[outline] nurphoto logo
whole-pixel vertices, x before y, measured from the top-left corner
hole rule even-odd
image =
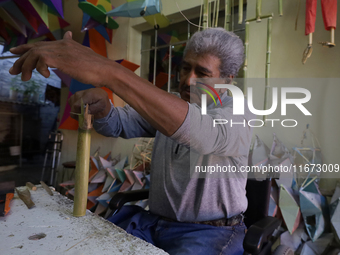
[[[304,88],[292,87],[282,87],[280,92],[281,96],[280,100],[281,104],[281,115],[283,116],[287,115],[287,105],[295,105],[304,115],[309,116],[313,116],[306,108],[303,104],[307,103],[311,99],[311,95],[310,91]],[[278,119],[267,119],[263,120],[259,119],[253,119],[246,121],[234,123],[230,120],[222,119],[213,119],[214,128],[217,125],[224,125],[228,123],[231,125],[242,124],[244,127],[247,123],[251,127],[259,127],[263,126],[267,122],[271,122],[273,128],[276,121],[281,122],[281,125],[285,127],[294,127],[298,124],[297,120],[293,119],[286,119],[282,120]],[[210,86],[215,92],[214,88],[221,89],[229,89],[233,96],[233,115],[245,115],[245,97],[241,89],[234,85],[228,84],[215,84],[213,88]],[[260,115],[265,116],[269,115],[275,112],[277,108],[278,104],[278,88],[273,86],[272,91],[272,106],[268,109],[260,110],[255,108],[253,102],[253,88],[248,87],[247,92],[247,104],[250,112],[256,115]],[[206,116],[207,112],[207,94],[201,94],[201,114]],[[292,94],[292,93],[305,95],[303,98],[288,98],[288,94]],[[294,123],[290,125],[287,123]],[[208,93],[211,97],[211,93]],[[259,125],[255,125],[256,122]]]

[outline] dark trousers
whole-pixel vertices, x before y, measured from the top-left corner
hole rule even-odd
[[[223,254],[234,255],[243,255],[243,241],[245,234],[246,227],[243,223],[233,226],[227,226],[217,227],[208,225],[200,224],[177,222],[164,220],[157,216],[137,206],[124,206],[117,214],[108,219],[116,225],[124,229],[129,233],[158,247],[164,250],[170,254],[182,255],[186,254],[205,255]]]

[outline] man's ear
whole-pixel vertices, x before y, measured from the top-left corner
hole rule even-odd
[[[228,77],[224,79],[225,84],[232,84],[233,78],[234,80],[234,75],[228,75]],[[219,95],[223,95],[226,91],[228,91],[228,89],[221,89],[219,93],[221,94]],[[228,92],[228,95],[229,95],[230,92]]]
[[[226,80],[227,83],[230,84],[231,84],[234,78],[234,75],[229,75]]]

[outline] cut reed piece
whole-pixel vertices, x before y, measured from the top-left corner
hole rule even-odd
[[[318,42],[321,44],[322,44],[323,47],[326,47],[331,48],[336,46],[335,41],[335,29],[333,26],[330,30],[330,41],[322,42]]]
[[[40,182],[42,186],[47,192],[50,196],[53,196],[53,192],[51,190],[48,186],[49,185],[47,185],[42,181],[40,181]]]
[[[309,42],[305,50],[304,50],[302,59],[302,63],[305,64],[307,60],[312,54],[313,50],[312,46],[313,38],[313,33],[311,33],[307,36],[309,36]]]
[[[23,191],[19,191],[19,190],[15,188],[15,190],[17,193],[19,197],[25,204],[28,208],[29,209],[33,207],[34,206],[35,206],[34,202],[31,199],[31,195],[28,189],[26,189]]]
[[[331,42],[335,47],[335,29],[333,26],[330,31],[331,35]]]
[[[89,163],[90,157],[91,132],[92,124],[92,116],[88,112],[88,104],[84,112],[84,103],[82,102],[81,110],[81,114],[79,117],[78,140],[77,147],[76,165],[75,174],[75,186],[74,203],[73,216],[80,217],[85,215],[87,206],[88,186],[89,171],[90,161]]]
[[[243,0],[239,0],[238,13],[238,24],[242,24],[243,20]]]
[[[26,182],[26,186],[30,189],[34,191],[38,188],[34,185],[34,184],[30,182]]]
[[[267,44],[266,61],[265,80],[265,87],[264,106],[264,110],[267,110],[268,104],[268,96],[270,88],[269,82],[270,74],[270,69],[271,51],[272,32],[272,17],[269,17],[267,21]],[[266,119],[266,115],[264,115],[263,118],[264,122]]]

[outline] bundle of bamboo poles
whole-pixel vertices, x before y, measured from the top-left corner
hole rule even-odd
[[[79,217],[85,215],[87,206],[88,186],[89,171],[90,161],[89,163],[90,157],[91,131],[92,125],[92,116],[88,112],[89,105],[86,105],[85,111],[83,101],[81,103],[81,113],[78,119],[79,123],[78,132],[77,155],[76,158],[75,181],[74,207],[73,212],[73,216]]]
[[[203,5],[203,17],[202,22],[201,24],[202,5],[201,8],[200,18],[199,25],[199,30],[200,30],[202,26],[203,30],[204,30],[210,27],[218,27],[219,12],[220,0],[215,0],[210,2],[209,0],[204,0]],[[228,0],[226,1],[231,1],[229,0]],[[213,8],[212,6],[213,3]]]

